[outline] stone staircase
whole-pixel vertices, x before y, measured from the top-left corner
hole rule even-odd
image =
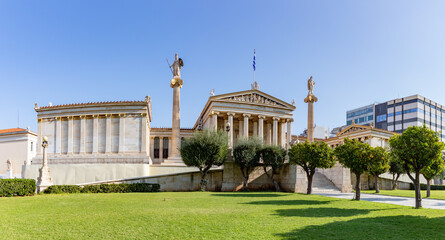
[[[313,177],[312,190],[313,193],[337,193],[341,191],[324,175],[322,173],[316,172]]]

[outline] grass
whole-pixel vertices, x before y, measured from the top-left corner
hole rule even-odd
[[[384,195],[394,196],[407,197],[415,197],[415,193],[414,190],[380,190],[379,194]],[[431,190],[431,194],[430,199],[440,199],[445,200],[445,190]],[[370,193],[375,194],[375,190],[362,190],[363,193]],[[422,198],[426,198],[426,189],[425,191],[421,191]]]
[[[267,192],[233,193],[176,192],[172,193],[85,194],[40,195],[32,197],[0,198],[0,238],[5,239],[177,239],[356,239],[445,239],[445,211],[429,209],[414,209],[410,207],[362,201],[355,201],[312,195]]]

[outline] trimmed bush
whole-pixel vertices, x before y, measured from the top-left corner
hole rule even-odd
[[[36,190],[36,181],[33,179],[0,179],[0,197],[24,196],[30,196],[35,194]]]
[[[120,184],[110,184],[88,185],[84,186],[70,185],[54,185],[47,188],[44,192],[46,194],[74,193],[118,193],[141,192],[157,192],[161,189],[159,184],[145,183],[132,183],[130,184],[124,183]]]
[[[431,190],[445,190],[445,185],[431,185]],[[425,184],[420,184],[421,191],[422,190],[427,190],[427,185]],[[414,186],[413,183],[410,183],[410,190],[414,190]]]

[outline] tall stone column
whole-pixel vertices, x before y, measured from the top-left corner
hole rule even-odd
[[[292,137],[291,130],[291,124],[293,121],[293,119],[287,119],[287,128],[286,143],[286,149],[288,150],[290,149],[291,135]]]
[[[183,82],[181,78],[179,76],[175,76],[172,80],[171,82],[171,86],[173,89],[173,101],[172,124],[172,144],[171,156],[169,156],[169,158],[174,159],[178,159],[180,158],[180,154],[179,150],[181,141],[180,132],[180,90],[182,87]]]
[[[159,159],[163,160],[162,159],[164,158],[163,153],[163,137],[159,137]]]
[[[235,114],[236,113],[230,112],[226,114],[228,115],[228,122],[230,126],[230,129],[228,135],[229,140],[228,145],[229,143],[229,148],[233,148],[233,139],[234,141],[233,134],[233,127],[234,129],[233,122],[233,118]]]
[[[259,122],[255,121],[253,123],[253,135],[258,137],[258,123]]]
[[[266,132],[267,130],[266,134],[267,138],[266,139],[267,144],[272,144],[272,128],[271,123],[267,123],[267,128]]]
[[[86,139],[86,117],[85,115],[81,115],[80,118],[81,118],[80,123],[80,153],[83,154],[84,154],[86,150],[85,151]]]
[[[143,153],[145,155],[149,156],[149,145],[148,145],[150,141],[148,133],[147,119],[147,115],[146,113],[142,113],[141,116],[141,153]]]
[[[281,119],[277,117],[273,117],[273,135],[272,142],[273,140],[272,144],[274,145],[278,145],[278,121]]]
[[[313,104],[318,101],[318,99],[313,93],[313,87],[315,84],[315,83],[312,79],[312,75],[311,77],[308,81],[308,88],[309,92],[307,97],[304,100],[305,103],[308,103],[308,120],[307,125],[308,123],[307,132],[308,138],[307,138],[310,143],[312,143],[314,140],[314,115]]]
[[[111,114],[106,114],[106,126],[105,143],[105,152],[107,153],[111,153],[111,144],[112,140],[111,131],[112,118]]]
[[[281,120],[280,127],[280,139],[281,147],[286,148],[286,140],[285,135],[286,123],[284,119],[282,122]]]
[[[119,153],[123,153],[125,150],[125,121],[126,115],[125,113],[121,113],[120,115],[119,113],[119,146],[118,151]]]
[[[259,115],[258,118],[258,135],[262,140],[264,135],[264,129],[263,131],[264,126],[264,122],[265,116],[261,115]]]
[[[92,152],[96,154],[98,153],[99,143],[98,128],[99,130],[99,116],[97,115],[92,115],[93,119],[93,148]]]
[[[212,123],[211,130],[213,131],[217,131],[218,126],[217,125],[218,116],[219,112],[212,111],[211,115],[212,117]]]
[[[249,114],[243,114],[244,120],[243,135],[246,138],[250,137],[249,136],[249,119],[251,115]]]
[[[244,126],[242,118],[239,118],[239,129],[238,134],[239,138],[243,137],[243,128]]]
[[[62,152],[62,119],[63,118],[59,117],[54,118],[56,119],[56,153],[59,154]]]
[[[73,116],[69,116],[68,119],[68,134],[67,138],[68,144],[68,148],[67,152],[68,154],[72,154],[73,153],[74,137],[74,123],[73,125],[74,120]]]

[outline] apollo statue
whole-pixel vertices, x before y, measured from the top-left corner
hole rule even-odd
[[[172,65],[169,65],[170,68],[173,74],[173,78],[180,78],[181,76],[180,71],[184,64],[183,65],[183,60],[180,58],[178,58],[178,54],[176,52],[175,55],[175,59]]]
[[[309,93],[307,94],[309,95],[313,95],[313,88],[315,84],[315,83],[312,78],[312,77],[311,75],[310,79],[309,79],[307,84]]]

